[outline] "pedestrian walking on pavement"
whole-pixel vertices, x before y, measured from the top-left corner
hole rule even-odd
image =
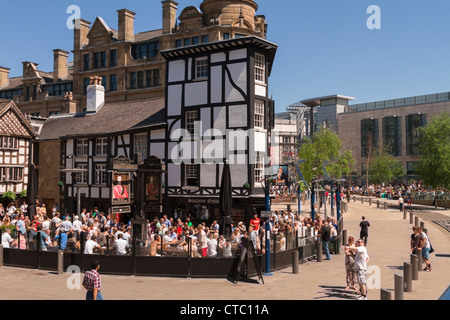
[[[359,225],[361,229],[360,234],[360,239],[363,239],[364,241],[364,245],[367,246],[368,240],[368,228],[370,227],[370,223],[367,221],[365,216],[362,216],[362,220]]]
[[[84,287],[87,291],[86,296],[86,300],[104,300],[101,290],[102,290],[101,285],[101,280],[100,276],[98,272],[100,266],[99,262],[94,260],[91,264],[91,271],[86,272],[83,281],[83,285]]]
[[[355,269],[360,289],[361,296],[356,299],[360,300],[367,300],[368,291],[367,288],[367,270],[369,261],[369,257],[367,249],[364,245],[364,239],[360,239],[356,241],[356,247],[348,250],[356,253],[355,258]]]

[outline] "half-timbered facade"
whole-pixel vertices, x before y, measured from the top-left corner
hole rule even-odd
[[[165,191],[166,211],[175,216],[191,214],[192,218],[209,220],[220,218],[219,198],[223,165],[226,161],[230,164],[233,196],[233,216],[235,220],[249,220],[255,210],[264,209],[264,197],[261,182],[265,177],[265,169],[268,165],[270,133],[273,123],[273,103],[268,94],[268,81],[277,48],[276,45],[260,38],[251,36],[176,49],[161,52],[167,61],[166,72],[166,102],[168,143],[166,153],[166,169],[165,178],[167,186]]]
[[[17,195],[28,189],[29,175],[29,167],[32,156],[32,142],[35,137],[34,131],[31,125],[20,111],[13,101],[0,100],[0,196],[8,191],[12,191]]]

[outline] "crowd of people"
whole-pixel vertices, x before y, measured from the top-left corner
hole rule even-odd
[[[34,249],[39,243],[41,251],[54,250],[72,250],[76,252],[82,250],[86,254],[95,254],[114,253],[118,255],[130,254],[132,249],[131,220],[126,223],[120,222],[95,208],[89,210],[83,209],[80,215],[70,216],[62,216],[56,203],[48,214],[45,205],[36,200],[36,214],[30,219],[27,212],[28,206],[25,202],[17,209],[11,204],[5,210],[0,206],[0,230],[2,230],[2,243],[5,248]],[[262,222],[256,214],[247,224],[243,221],[230,225],[226,233],[216,220],[210,225],[203,221],[195,226],[189,214],[185,220],[169,218],[165,215],[152,221],[147,221],[147,233],[143,241],[138,243],[141,254],[150,256],[171,255],[190,255],[194,257],[213,257],[217,256],[230,257],[236,252],[241,241],[242,237],[250,238],[253,242],[257,252],[263,252],[265,245],[266,222]],[[337,236],[337,222],[333,217],[325,220],[318,214],[314,220],[290,211],[275,211],[269,220],[269,228],[273,237],[271,245],[276,245],[275,250],[280,251],[288,250],[294,246],[295,237],[316,237],[325,222],[329,225],[332,237]]]

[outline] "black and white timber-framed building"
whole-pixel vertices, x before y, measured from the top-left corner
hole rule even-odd
[[[260,211],[265,209],[264,198],[261,180],[265,178],[266,159],[270,157],[270,134],[273,127],[274,111],[274,103],[268,96],[268,82],[277,48],[275,44],[253,36],[170,50],[161,52],[167,61],[166,74],[167,147],[166,151],[165,196],[165,211],[175,217],[190,214],[195,219],[220,220],[219,196],[223,165],[227,160],[230,165],[233,194],[233,221],[249,221],[255,210]]]

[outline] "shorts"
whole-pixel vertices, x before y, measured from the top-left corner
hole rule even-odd
[[[423,247],[422,250],[422,257],[427,260],[430,259],[430,248],[428,247]]]
[[[360,285],[366,285],[367,283],[367,271],[365,270],[356,269],[356,274],[358,281]]]

